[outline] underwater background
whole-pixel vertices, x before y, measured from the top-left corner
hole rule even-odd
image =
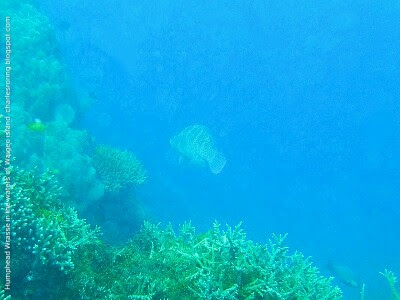
[[[365,284],[365,299],[392,299],[398,299],[380,273],[388,269],[400,274],[400,58],[398,51],[400,44],[399,2],[386,0],[378,3],[362,1],[158,1],[57,1],[41,0],[9,4],[15,12],[14,20],[34,18],[20,28],[32,28],[27,36],[42,36],[31,51],[15,54],[14,61],[21,57],[38,57],[33,62],[21,64],[21,69],[33,68],[32,75],[20,80],[15,97],[30,97],[23,106],[15,99],[15,111],[25,113],[13,117],[22,130],[14,126],[16,164],[22,168],[51,169],[67,192],[66,199],[92,227],[99,226],[104,241],[114,247],[123,245],[139,232],[144,220],[167,225],[169,221],[175,229],[189,219],[199,233],[212,228],[214,220],[234,226],[240,222],[249,239],[263,245],[273,233],[288,234],[285,244],[309,257],[322,275],[335,277],[333,283],[343,291],[343,299],[360,299],[361,286]],[[128,174],[125,178],[109,178],[116,167]],[[320,297],[297,297],[280,299],[324,299]],[[46,81],[51,80],[27,96],[42,81]],[[206,299],[237,299],[214,296]]]

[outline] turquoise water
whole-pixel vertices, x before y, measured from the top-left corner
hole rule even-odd
[[[166,225],[169,221],[175,229],[189,219],[199,233],[209,230],[215,220],[232,225],[242,222],[249,239],[264,245],[273,233],[288,233],[286,244],[312,258],[322,275],[335,277],[333,283],[343,290],[343,299],[359,299],[361,285],[365,284],[366,299],[391,299],[389,287],[380,272],[389,269],[400,275],[399,247],[400,243],[400,110],[399,21],[400,5],[395,0],[372,3],[361,1],[308,1],[304,3],[289,1],[146,1],[112,1],[99,5],[98,1],[65,1],[58,3],[43,0],[38,2],[35,19],[44,18],[32,31],[14,34],[33,36],[38,30],[44,39],[31,48],[38,60],[20,63],[18,59],[30,54],[16,52],[14,58],[21,68],[32,69],[36,79],[21,79],[16,88],[16,111],[24,111],[23,121],[13,117],[25,132],[14,130],[16,165],[28,169],[40,164],[39,169],[51,168],[66,192],[64,201],[76,209],[79,216],[93,226],[101,226],[103,241],[119,248],[139,231],[144,220]],[[46,129],[31,129],[37,117]],[[32,94],[19,93],[25,83]],[[116,174],[130,173],[123,178],[112,177],[116,168]],[[111,164],[104,164],[108,159],[116,159]],[[286,296],[281,299],[306,299]],[[198,299],[193,295],[183,299]],[[50,81],[50,87],[41,84]]]

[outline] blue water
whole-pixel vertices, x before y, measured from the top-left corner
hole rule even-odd
[[[95,0],[58,2],[42,0],[42,7],[54,24],[68,65],[80,92],[89,94],[96,99],[96,105],[88,113],[80,126],[89,130],[99,141],[130,150],[137,154],[149,171],[149,182],[137,192],[146,210],[146,217],[157,221],[179,223],[190,219],[200,231],[207,229],[215,219],[233,224],[243,221],[249,237],[264,243],[271,233],[289,233],[288,246],[311,256],[324,274],[331,275],[325,267],[329,261],[348,266],[361,282],[366,283],[367,299],[382,299],[389,297],[387,284],[379,272],[388,268],[400,274],[400,55],[400,3],[396,1],[256,1],[109,1],[100,5]],[[169,139],[188,125],[202,124],[210,128],[228,162],[221,174],[215,175],[207,170],[180,163],[169,144]],[[346,299],[358,299],[358,290],[342,286]]]

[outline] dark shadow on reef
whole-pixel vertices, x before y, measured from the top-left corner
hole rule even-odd
[[[143,223],[145,216],[144,208],[138,201],[134,187],[125,187],[117,196],[110,193],[104,195],[101,202],[91,204],[82,214],[83,217],[87,219],[89,223],[98,225],[102,229],[103,233],[102,238],[108,243],[115,246],[124,244],[136,233],[140,230],[140,227]]]

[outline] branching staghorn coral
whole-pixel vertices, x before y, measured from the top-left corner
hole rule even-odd
[[[11,296],[9,295],[6,296],[5,293],[4,289],[1,289],[0,292],[0,300],[11,300]]]
[[[40,176],[33,171],[23,171],[13,166],[10,176],[12,180],[11,192],[12,198],[10,210],[12,231],[11,246],[13,257],[13,275],[17,290],[21,293],[20,297],[29,297],[31,290],[27,287],[43,284],[43,281],[51,282],[52,279],[56,284],[52,288],[56,291],[56,286],[62,283],[63,279],[73,272],[77,259],[76,254],[85,247],[97,243],[98,229],[91,229],[85,221],[78,218],[76,213],[73,209],[63,207],[61,200],[61,189],[58,185],[53,174],[48,172]],[[1,209],[5,210],[5,187],[4,172],[1,172],[1,179],[0,205]],[[6,232],[2,226],[2,235]],[[6,239],[2,236],[2,244]],[[42,276],[46,272],[46,277]]]
[[[365,285],[364,283],[361,287],[360,296],[360,300],[365,300]]]
[[[124,186],[133,185],[139,185],[144,183],[147,178],[147,173],[142,164],[136,157],[134,154],[128,151],[124,151],[108,146],[102,145],[97,147],[93,156],[93,165],[104,184],[107,192],[118,193]]]
[[[17,195],[14,210],[15,217],[14,243],[19,243],[18,248],[22,252],[17,253],[19,264],[14,266],[21,297],[29,297],[39,290],[34,288],[53,278],[57,279],[49,289],[41,289],[43,298],[52,299],[60,298],[71,299],[78,297],[84,299],[340,299],[341,293],[339,289],[332,286],[330,280],[320,276],[317,269],[299,253],[288,255],[288,248],[283,245],[286,236],[274,235],[268,245],[262,246],[246,239],[246,235],[239,224],[235,227],[226,226],[224,230],[216,221],[210,231],[198,235],[190,222],[182,225],[177,234],[170,223],[166,229],[161,229],[159,225],[145,222],[140,232],[125,246],[118,248],[113,248],[102,243],[97,237],[98,231],[90,229],[85,221],[79,219],[75,210],[60,205],[59,198],[61,192],[52,173],[40,175],[15,169],[12,176],[15,183],[12,191]],[[25,237],[33,237],[32,241]]]
[[[158,281],[161,285],[166,287],[165,291],[157,291],[156,296],[174,299],[341,299],[341,293],[340,289],[331,285],[332,278],[327,279],[319,275],[319,271],[305,258],[299,252],[289,256],[288,248],[283,245],[285,236],[274,235],[267,246],[258,245],[246,239],[246,235],[239,225],[234,228],[227,226],[225,230],[220,230],[220,224],[214,223],[213,228],[205,234],[196,235],[193,227],[188,222],[182,226],[180,234],[176,234],[170,225],[165,231],[161,229],[156,225],[145,222],[141,232],[133,238],[130,244],[117,253],[115,260],[125,265],[131,265],[135,261],[141,261],[142,264],[129,269]]]
[[[129,292],[128,293],[127,299],[142,300],[149,300],[154,299],[153,297],[155,296],[156,292],[156,286],[158,283],[157,281],[153,281],[148,277],[141,274],[137,275],[129,276],[126,279],[125,284],[127,284],[131,287]],[[126,291],[123,292],[126,293]]]
[[[386,278],[389,284],[392,295],[392,299],[395,300],[400,300],[400,293],[397,291],[395,286],[397,281],[397,278],[393,272],[385,269],[385,271],[379,273],[382,275]]]
[[[31,172],[13,171],[10,176],[14,183],[10,192],[16,196],[11,203],[10,211],[12,216],[13,240],[18,247],[30,252],[35,264],[39,263],[57,266],[60,270],[66,272],[73,267],[71,260],[71,253],[66,244],[63,244],[58,236],[57,226],[51,218],[45,218],[44,215],[53,204],[54,200],[59,196],[57,188],[51,186],[46,190],[46,186],[48,182],[47,173],[41,177],[36,177]],[[0,197],[4,206],[4,191]],[[6,182],[2,179],[3,191]],[[4,232],[4,226],[1,231]]]

